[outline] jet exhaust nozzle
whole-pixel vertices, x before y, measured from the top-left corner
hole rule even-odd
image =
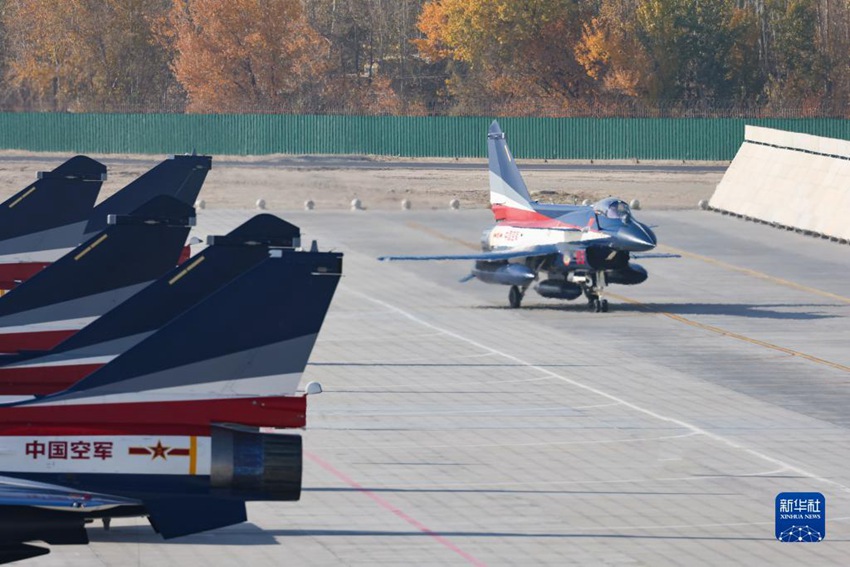
[[[210,483],[214,493],[237,497],[243,500],[297,501],[300,497],[303,463],[301,435],[265,433],[249,428],[219,425],[212,428],[211,444],[212,460]]]

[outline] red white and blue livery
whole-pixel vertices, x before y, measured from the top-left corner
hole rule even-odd
[[[0,407],[0,562],[35,556],[50,551],[31,542],[54,544],[88,543],[84,522],[93,519],[143,515],[167,539],[246,521],[246,500],[298,501],[301,487],[302,453],[300,436],[273,430],[306,426],[306,397],[295,392],[341,276],[342,255],[267,243],[257,243],[263,259],[251,259],[230,278],[159,328],[65,390]],[[184,265],[172,286],[192,277]],[[247,242],[231,233],[231,244]]]
[[[650,228],[636,219],[627,203],[615,198],[604,199],[590,206],[540,204],[532,199],[510,151],[498,122],[493,121],[488,132],[490,203],[497,224],[483,233],[481,253],[455,255],[405,256],[401,255],[385,256],[380,260],[474,260],[475,264],[468,279],[475,278],[483,282],[510,286],[509,301],[511,307],[519,307],[528,288],[532,286],[542,297],[571,300],[585,295],[590,309],[597,311],[608,311],[608,301],[601,296],[607,284],[635,285],[647,280],[647,270],[631,261],[638,253],[652,250],[656,245],[656,236]]]

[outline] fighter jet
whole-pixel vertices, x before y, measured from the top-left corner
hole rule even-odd
[[[342,254],[269,247],[263,260],[96,371],[65,390],[28,401],[0,406],[0,541],[0,561],[34,557],[50,550],[31,543],[82,544],[89,542],[83,523],[90,519],[146,515],[154,529],[168,539],[246,521],[246,501],[292,501],[300,498],[302,467],[301,437],[264,429],[304,427],[306,423],[306,395],[291,395],[299,382],[342,273]],[[321,389],[308,383],[305,394],[315,393]]]
[[[106,168],[100,163],[84,156],[72,158],[50,172],[41,172],[36,181],[0,205],[0,290],[8,290],[25,281],[78,245],[104,229],[110,215],[127,215],[158,195],[167,195],[193,206],[211,165],[211,156],[179,155],[169,157],[96,206],[94,204],[102,183],[106,178]]]
[[[592,311],[607,312],[610,306],[602,294],[608,284],[636,285],[646,280],[648,275],[644,268],[631,261],[637,253],[652,250],[656,245],[656,237],[651,228],[637,220],[626,202],[615,198],[604,199],[590,206],[541,204],[532,199],[507,145],[505,135],[495,120],[488,130],[488,147],[491,208],[497,224],[482,234],[482,253],[456,255],[406,256],[402,255],[384,256],[378,260],[474,260],[475,264],[469,276],[462,281],[474,278],[486,283],[510,286],[509,306],[519,308],[526,292],[531,285],[542,297],[573,300],[584,294]]]
[[[206,248],[163,275],[159,279],[95,320],[48,351],[21,353],[9,356],[0,356],[0,395],[45,395],[63,390],[103,366],[165,325],[170,321],[267,258],[270,248],[289,249],[300,246],[300,228],[270,214],[259,214],[223,236],[208,236]]]

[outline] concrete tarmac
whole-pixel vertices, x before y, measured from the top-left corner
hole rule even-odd
[[[320,380],[326,392],[309,400],[303,492],[301,502],[249,504],[249,523],[167,542],[161,540],[143,519],[116,520],[109,532],[93,524],[90,545],[59,547],[28,565],[532,565],[753,565],[846,564],[850,546],[850,247],[702,211],[640,211],[637,217],[656,226],[662,252],[678,252],[682,258],[639,261],[651,274],[644,285],[610,287],[611,313],[588,313],[583,302],[548,301],[530,290],[521,309],[507,308],[507,287],[457,282],[469,272],[471,262],[377,262],[379,254],[464,253],[477,246],[480,232],[492,222],[489,210],[279,212],[302,229],[304,243],[345,251],[344,276],[303,380]],[[827,498],[826,540],[820,543],[788,544],[774,540],[774,498],[784,491],[819,491]],[[224,232],[252,213],[248,211],[200,211],[199,234]]]

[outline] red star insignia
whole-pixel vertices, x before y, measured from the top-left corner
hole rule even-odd
[[[158,444],[154,447],[148,447],[152,452],[151,460],[155,460],[157,457],[161,457],[163,460],[167,460],[167,455],[170,448],[162,445],[161,440],[158,440]]]

